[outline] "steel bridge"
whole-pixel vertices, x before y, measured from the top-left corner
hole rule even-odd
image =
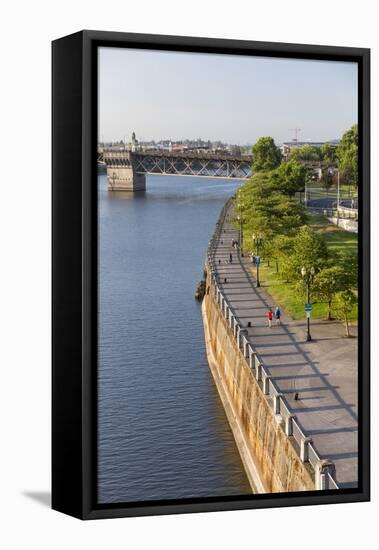
[[[222,154],[192,152],[184,153],[163,151],[159,152],[152,152],[103,150],[98,152],[98,161],[106,165],[108,178],[108,190],[141,190],[145,188],[145,174],[154,174],[233,179],[246,179],[251,177],[252,156],[237,156]]]

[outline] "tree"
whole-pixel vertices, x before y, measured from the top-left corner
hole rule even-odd
[[[318,300],[327,302],[328,308],[327,319],[331,320],[332,302],[336,294],[336,293],[346,289],[344,285],[345,281],[343,269],[339,266],[331,266],[320,270],[316,275],[314,279],[313,290]]]
[[[328,259],[328,251],[325,242],[321,236],[308,226],[302,226],[295,237],[293,243],[293,250],[288,262],[288,276],[295,280],[299,279],[302,267],[305,267],[309,271],[313,267],[318,271],[324,268]]]
[[[337,158],[336,154],[337,150],[337,145],[329,143],[324,143],[320,148],[321,158],[326,162],[333,164],[336,162]]]
[[[317,161],[321,160],[321,153],[319,148],[311,145],[305,145],[301,147],[296,147],[292,149],[289,155],[289,160],[308,161]]]
[[[268,171],[273,169],[277,167],[281,163],[282,157],[280,149],[276,146],[274,141],[272,137],[266,136],[268,137],[261,137],[255,144],[252,148],[253,162],[252,168],[254,172],[264,171]]]
[[[328,168],[322,170],[321,181],[321,183],[322,187],[326,190],[328,197],[328,193],[334,183],[334,179],[333,175]]]
[[[348,183],[357,186],[358,184],[358,126],[355,124],[343,134],[342,139],[338,147],[336,152],[338,163],[338,167],[340,171],[342,179]]]
[[[349,337],[351,336],[350,332],[349,321],[349,315],[353,310],[357,302],[357,296],[352,290],[348,289],[337,294],[336,301],[336,310],[337,316],[343,320],[345,324],[346,336]]]
[[[294,235],[300,227],[306,223],[307,219],[307,213],[303,206],[297,201],[279,191],[276,186],[271,181],[269,174],[260,172],[238,190],[236,202],[238,215],[242,217],[244,235],[246,235],[245,244],[248,244],[252,234],[260,234],[262,237],[262,253],[270,255],[274,254],[273,239],[278,235]]]
[[[292,197],[297,192],[304,191],[306,179],[308,175],[308,172],[306,167],[293,160],[288,161],[283,163],[275,170],[271,172],[270,178],[272,182],[281,192]]]
[[[345,253],[341,252],[339,256],[336,259],[337,265],[341,268],[343,275],[343,281],[344,289],[353,289],[357,288],[358,284],[358,260],[357,249],[355,252]]]
[[[294,238],[288,235],[277,235],[272,242],[273,254],[275,258],[276,262],[276,272],[279,273],[279,262],[281,266],[280,270],[284,278],[288,281],[291,270],[290,267],[290,260],[293,248],[293,244]]]

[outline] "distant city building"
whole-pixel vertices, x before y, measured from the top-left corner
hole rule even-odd
[[[109,150],[120,151],[128,150],[134,152],[164,151],[176,153],[207,153],[220,154],[232,156],[251,155],[251,146],[242,146],[234,144],[230,144],[224,143],[219,140],[214,141],[200,139],[184,139],[180,140],[164,139],[157,141],[153,140],[145,141],[137,139],[136,133],[133,131],[131,139],[127,144],[124,140],[115,141],[105,143],[101,141],[98,145],[99,148],[105,148]]]

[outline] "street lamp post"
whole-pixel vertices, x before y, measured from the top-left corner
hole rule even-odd
[[[310,304],[310,287],[313,282],[315,272],[315,268],[312,266],[308,274],[306,267],[302,267],[301,272],[302,277],[306,284],[307,291],[306,296],[307,304]],[[306,310],[307,320],[307,336],[306,340],[310,341],[312,340],[310,330],[310,311]]]
[[[259,251],[259,247],[261,243],[262,239],[260,235],[256,235],[254,234],[253,233],[252,238],[255,243],[256,247],[256,257],[258,260],[256,263],[256,282],[257,280],[256,286],[260,288],[259,270],[260,260]]]
[[[237,218],[239,222],[239,233],[240,249],[242,253],[243,239],[243,217],[242,213],[245,205],[243,202],[238,202],[237,206],[240,213],[237,217]]]
[[[239,222],[239,238],[240,248],[242,252],[243,238],[243,223],[242,216],[238,215],[237,218]]]
[[[305,179],[304,196],[304,205],[306,209],[307,207],[307,176]]]
[[[339,226],[339,221],[340,203],[340,173],[338,169],[337,172],[337,226]]]

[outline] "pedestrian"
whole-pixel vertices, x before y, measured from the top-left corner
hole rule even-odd
[[[232,263],[232,253],[230,253],[229,256],[229,262]]]
[[[270,307],[267,313],[268,322],[268,326],[271,328],[272,326],[273,312],[271,308]]]
[[[276,325],[280,325],[281,313],[281,311],[279,307],[280,306],[276,306],[275,313]]]
[[[255,257],[253,253],[251,256],[251,261],[254,266],[255,264]]]

